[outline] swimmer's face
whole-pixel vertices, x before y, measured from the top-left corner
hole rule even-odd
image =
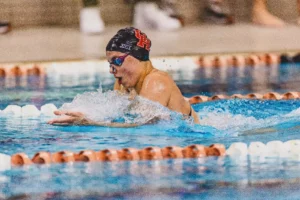
[[[125,53],[118,52],[114,51],[107,51],[106,54],[107,59],[110,64],[110,73],[114,75],[114,76],[118,81],[120,85],[121,83],[124,87],[129,88],[133,88],[137,83],[139,76],[138,60],[130,55],[128,55]],[[119,66],[117,65],[121,62],[119,61],[123,61],[121,65]],[[117,59],[117,63],[113,61]]]

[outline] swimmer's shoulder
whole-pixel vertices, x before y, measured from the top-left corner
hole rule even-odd
[[[160,80],[166,82],[168,82],[173,81],[173,80],[170,75],[166,72],[159,70],[155,68],[154,68],[151,73],[150,73],[146,76],[145,81],[156,80]]]
[[[150,88],[154,89],[154,87],[156,91],[159,89],[165,91],[163,90],[168,90],[171,88],[173,79],[167,73],[156,69],[154,70],[146,76],[143,83],[143,87],[148,89]]]

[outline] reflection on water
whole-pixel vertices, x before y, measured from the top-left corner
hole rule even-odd
[[[3,172],[0,184],[2,193],[7,197],[13,196],[17,199],[25,196],[29,198],[34,198],[75,199],[89,198],[93,199],[110,198],[122,198],[136,199],[145,198],[149,196],[159,198],[179,198],[190,197],[192,198],[207,197],[223,199],[232,199],[233,192],[239,195],[241,199],[252,197],[256,199],[262,198],[264,195],[273,196],[277,199],[282,199],[286,198],[286,192],[292,191],[292,195],[299,195],[299,190],[294,190],[300,185],[299,172],[299,162],[286,160],[269,159],[262,163],[251,162],[247,159],[238,163],[228,158],[211,158],[170,160],[158,161],[121,162],[113,163],[90,163],[62,164],[47,166],[33,166],[21,168],[16,168],[8,172]]]

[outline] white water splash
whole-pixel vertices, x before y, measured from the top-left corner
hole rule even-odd
[[[89,119],[100,122],[111,122],[115,120],[121,120],[126,123],[134,123],[143,124],[147,122],[156,118],[162,119],[166,119],[170,118],[171,111],[158,103],[154,102],[138,96],[133,100],[129,100],[129,95],[122,94],[116,91],[109,91],[102,93],[101,89],[96,92],[88,92],[81,94],[77,95],[71,103],[65,103],[59,110],[65,110],[81,112],[85,114]]]
[[[247,127],[251,128],[256,125],[261,123],[263,121],[253,118],[255,117],[248,117],[241,115],[234,115],[228,112],[222,112],[224,113],[216,112],[212,112],[204,113],[206,112],[201,112],[200,116],[200,123],[203,125],[212,126],[220,130],[230,130],[237,131],[243,129],[247,129]]]
[[[234,133],[239,134],[245,131],[275,126],[284,123],[294,120],[299,120],[300,114],[300,108],[294,110],[287,114],[276,115],[262,119],[257,119],[253,116],[246,116],[239,114],[234,115],[227,110],[220,109],[218,108],[213,111],[210,107],[199,112],[200,121],[201,125],[211,126],[220,130],[224,131],[228,133]]]
[[[300,115],[300,108],[299,108],[295,110],[294,110],[288,114],[284,115],[287,117],[299,117]]]

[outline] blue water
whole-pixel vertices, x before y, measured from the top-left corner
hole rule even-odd
[[[262,162],[254,162],[250,160],[235,161],[228,158],[212,158],[110,163],[94,163],[56,164],[49,166],[34,166],[15,168],[0,173],[0,197],[7,198],[12,196],[16,198],[41,199],[49,198],[58,199],[176,199],[259,199],[263,198],[290,199],[299,199],[300,161],[286,159],[270,158]],[[193,106],[200,117],[202,125],[194,125],[176,118],[172,121],[161,121],[157,124],[125,129],[120,128],[86,127],[73,126],[69,127],[58,127],[45,124],[49,118],[42,117],[27,119],[15,117],[0,116],[1,133],[0,138],[0,152],[11,155],[18,152],[25,152],[30,156],[39,151],[55,152],[61,150],[71,150],[77,152],[84,149],[91,149],[98,150],[106,148],[114,148],[132,147],[141,148],[149,146],[157,146],[162,147],[170,145],[186,146],[192,144],[198,144],[209,145],[213,143],[223,143],[227,147],[233,142],[241,141],[247,143],[254,141],[268,142],[274,140],[286,141],[299,138],[300,132],[300,100],[265,101],[253,100],[235,100],[208,102]],[[300,69],[299,65],[283,65],[274,67],[246,68],[228,68],[225,74],[218,69],[213,69],[209,73],[202,68],[195,70],[185,69],[171,73],[185,96],[191,96],[197,94],[213,95],[222,93],[226,94],[276,91],[282,93],[288,91],[299,91]],[[112,88],[113,78],[104,73],[91,77],[82,76],[77,78],[65,76],[60,78],[48,77],[41,81],[38,77],[31,77],[26,80],[11,80],[11,84],[7,84],[7,80],[0,80],[2,86],[0,100],[0,109],[4,109],[7,105],[12,104],[20,105],[33,104],[39,107],[46,103],[53,103],[59,107],[64,103],[71,102],[76,94],[86,92],[93,92],[101,86],[104,92]]]

